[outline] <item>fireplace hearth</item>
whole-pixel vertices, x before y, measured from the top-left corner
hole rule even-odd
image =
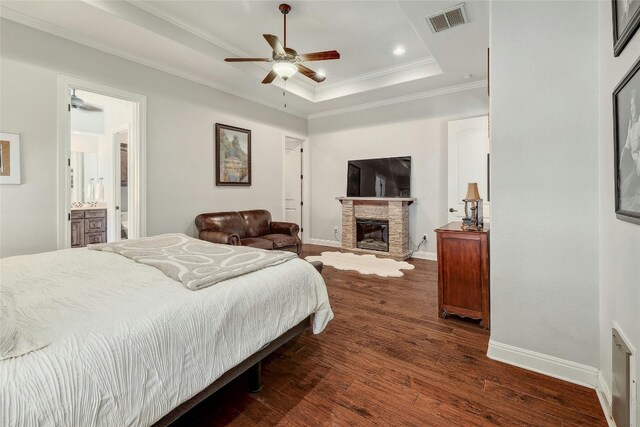
[[[389,252],[389,222],[385,220],[356,219],[356,248],[365,249],[385,252]]]

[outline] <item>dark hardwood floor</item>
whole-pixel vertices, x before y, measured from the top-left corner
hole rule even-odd
[[[416,270],[406,271],[403,278],[383,278],[336,270],[326,266],[323,272],[335,317],[323,333],[317,336],[307,332],[278,350],[263,362],[263,389],[257,394],[246,393],[246,383],[241,377],[195,408],[176,423],[178,426],[269,425],[297,426],[346,425],[484,426],[489,425],[514,426],[607,426],[595,391],[491,360],[486,357],[489,334],[473,322],[437,318],[437,264],[430,261],[412,260]],[[336,249],[306,245],[303,256]]]

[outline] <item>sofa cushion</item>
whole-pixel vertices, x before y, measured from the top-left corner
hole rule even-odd
[[[277,249],[290,246],[295,246],[299,243],[297,237],[289,235],[283,234],[269,234],[260,237],[261,239],[265,239],[270,240],[273,244],[273,248]]]
[[[267,239],[259,238],[245,238],[240,240],[241,246],[248,246],[256,248],[270,250],[275,249],[272,241]]]
[[[240,211],[239,214],[244,218],[245,236],[240,237],[249,237],[253,238],[262,236],[271,233],[271,216],[268,210],[249,210],[247,211]]]

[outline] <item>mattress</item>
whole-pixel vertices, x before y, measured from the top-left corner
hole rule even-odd
[[[333,317],[323,279],[308,262],[297,259],[229,280],[199,291],[191,291],[154,268],[140,264],[115,254],[83,249],[71,249],[47,253],[1,259],[1,286],[8,286],[15,295],[17,320],[35,341],[49,343],[46,347],[18,357],[0,361],[0,426],[148,426],[199,392],[227,371],[311,314],[314,333],[319,333]]]

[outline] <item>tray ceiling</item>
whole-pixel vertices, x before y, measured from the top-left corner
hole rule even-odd
[[[459,3],[448,1],[294,1],[287,19],[287,44],[301,53],[335,49],[341,53],[341,60],[305,63],[309,68],[326,72],[327,80],[319,84],[298,75],[286,82],[288,112],[305,117],[390,102],[394,100],[482,86],[486,81],[489,12],[487,2],[475,1],[465,3],[469,23],[438,34],[432,33],[423,18]],[[282,91],[285,83],[278,78],[272,86],[259,84],[271,67],[263,63],[224,63],[223,58],[230,56],[268,56],[271,50],[261,35],[267,32],[282,37],[282,16],[278,10],[279,2],[267,1],[97,1],[2,1],[3,17],[238,95],[283,110]],[[398,56],[392,52],[400,45],[405,49],[404,55]]]

